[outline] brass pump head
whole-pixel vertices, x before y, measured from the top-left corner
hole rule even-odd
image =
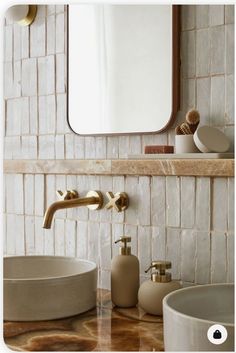
[[[127,246],[127,243],[130,242],[131,242],[131,237],[125,236],[121,236],[119,240],[115,241],[115,244],[119,242],[121,242],[125,245],[124,246],[119,248],[119,254],[122,255],[131,255],[131,247]]]
[[[171,280],[171,273],[167,272],[166,273],[166,269],[170,269],[171,267],[171,262],[169,261],[162,261],[158,260],[156,261],[152,261],[150,267],[144,272],[146,273],[152,268],[156,268],[154,269],[159,270],[151,274],[151,280],[154,282],[160,282],[164,283],[172,281]]]

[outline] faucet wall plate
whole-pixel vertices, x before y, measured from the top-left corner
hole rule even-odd
[[[94,197],[98,198],[98,201],[100,201],[96,204],[91,205],[87,205],[87,207],[91,210],[98,210],[102,208],[103,204],[103,196],[101,192],[96,190],[97,191],[89,191],[86,196],[87,197]]]

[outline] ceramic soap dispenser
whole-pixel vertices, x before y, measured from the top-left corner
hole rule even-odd
[[[140,287],[138,294],[138,298],[140,307],[150,314],[157,315],[163,315],[162,308],[162,301],[165,296],[172,291],[173,291],[182,287],[179,281],[171,281],[171,274],[165,270],[171,268],[171,262],[167,261],[153,261],[150,266],[145,272],[146,273],[153,268],[157,270],[151,274],[151,279],[144,282]]]
[[[126,245],[131,241],[131,237],[126,236],[122,236],[115,243],[121,242],[124,245],[120,247],[119,251],[119,255],[115,256],[112,260],[111,265],[111,298],[114,305],[124,308],[132,307],[136,305],[138,301],[139,277],[139,262],[137,257],[131,254],[131,247]]]

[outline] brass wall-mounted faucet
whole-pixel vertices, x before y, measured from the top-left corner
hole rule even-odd
[[[57,195],[60,200],[53,203],[48,207],[45,213],[43,223],[43,228],[50,229],[52,224],[53,217],[56,211],[62,209],[78,207],[83,206],[87,206],[91,210],[98,210],[102,208],[103,204],[103,194],[99,191],[89,191],[85,198],[80,198],[76,190],[68,190],[63,193],[61,190],[57,190]],[[106,194],[109,200],[105,207],[108,209],[114,209],[118,212],[124,211],[128,208],[129,202],[128,195],[124,192],[119,192],[114,195],[112,192],[107,192]]]
[[[66,191],[65,193],[61,193],[63,192],[59,190],[58,189],[57,194],[61,200],[55,202],[50,205],[46,211],[44,217],[43,224],[43,228],[48,229],[50,229],[52,223],[53,217],[56,211],[62,209],[78,207],[82,206],[86,206],[90,209],[93,210],[97,210],[102,208],[103,204],[103,196],[101,192],[99,191],[89,191],[86,196],[87,197],[81,198],[79,198],[77,191],[73,190]]]

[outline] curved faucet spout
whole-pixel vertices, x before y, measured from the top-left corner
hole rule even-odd
[[[103,203],[103,198],[101,193],[100,192],[92,191],[94,192],[89,192],[86,197],[82,198],[76,198],[67,200],[63,200],[57,201],[51,204],[46,211],[44,217],[43,224],[43,228],[48,229],[50,229],[52,224],[53,217],[56,211],[62,209],[78,207],[83,206],[92,206],[94,210],[95,209],[99,209],[102,207]],[[91,196],[91,195],[95,195],[96,196]]]

